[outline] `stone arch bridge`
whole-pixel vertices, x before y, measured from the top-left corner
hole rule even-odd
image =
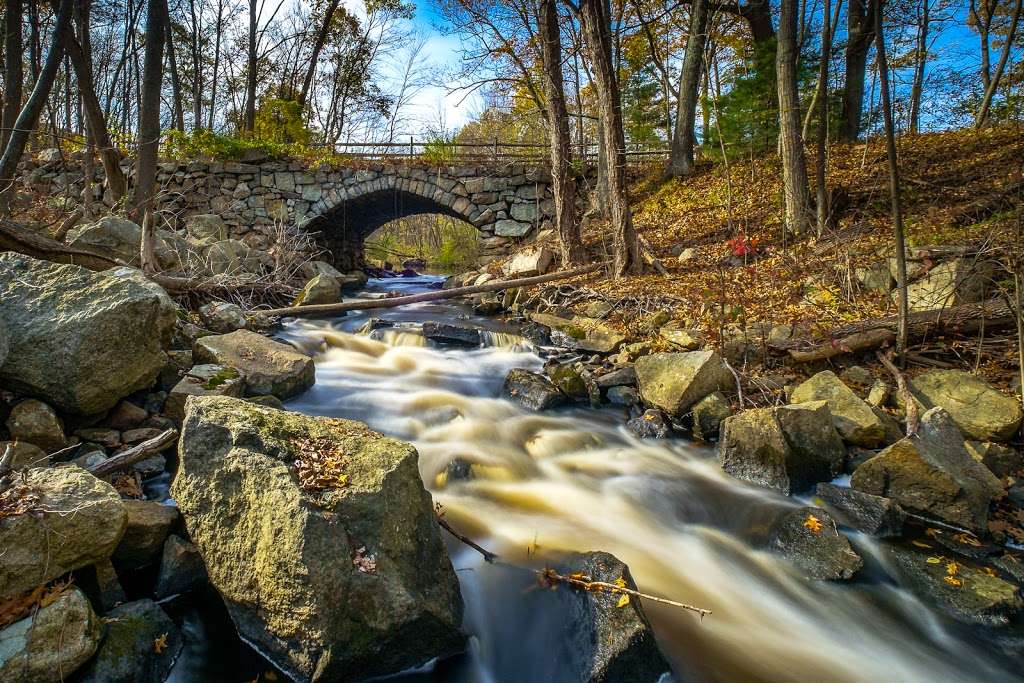
[[[332,254],[336,265],[344,271],[359,266],[363,260],[363,239],[390,220],[420,214],[441,214],[464,220],[481,230],[483,257],[500,256],[550,223],[554,209],[549,186],[550,174],[543,166],[519,163],[431,166],[411,162],[377,163],[358,162],[351,167],[325,165],[311,168],[296,161],[266,161],[259,163],[188,161],[160,163],[157,180],[160,192],[157,208],[180,228],[193,214],[219,214],[231,229],[231,236],[261,250],[271,246],[279,224],[294,225],[314,234],[318,243]],[[33,190],[79,202],[84,178],[81,161],[55,159],[47,162],[29,162],[20,177]],[[102,169],[96,169],[96,192],[102,185]]]

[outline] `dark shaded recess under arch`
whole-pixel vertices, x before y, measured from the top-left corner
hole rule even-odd
[[[423,214],[436,214],[445,215],[468,222],[468,217],[457,212],[449,206],[408,191],[387,189],[372,192],[343,201],[307,223],[305,228],[308,232],[317,233],[316,241],[332,255],[335,266],[343,271],[361,267],[364,263],[363,240],[380,227],[396,219]]]

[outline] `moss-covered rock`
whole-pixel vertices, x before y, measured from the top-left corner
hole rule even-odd
[[[734,382],[733,376],[726,366],[724,360],[713,351],[695,351],[683,353],[658,353],[638,358],[634,366],[641,397],[646,404],[661,409],[673,417],[681,418],[689,408],[706,396],[716,391],[728,389]]]
[[[177,626],[154,601],[146,599],[120,605],[105,615],[106,631],[95,658],[83,673],[80,683],[162,683],[167,677],[174,662],[183,648],[183,639]]]
[[[502,393],[530,409],[540,411],[560,406],[566,402],[566,397],[546,376],[521,368],[515,368],[507,373]]]
[[[566,318],[548,314],[535,313],[530,316],[532,321],[550,329],[552,343],[576,350],[603,354],[614,353],[625,341],[625,337],[613,328],[596,318],[577,316]]]
[[[976,376],[959,370],[933,370],[919,375],[908,382],[909,390],[925,409],[941,406],[949,413],[966,438],[982,441],[1007,441],[1017,432],[1024,417],[1020,402],[1003,394]]]
[[[34,499],[26,499],[27,512],[0,519],[0,592],[0,600],[26,591],[75,569],[87,566],[110,557],[124,533],[127,516],[120,497],[113,487],[78,467],[71,465],[52,468],[34,468],[27,471],[27,495]]]
[[[193,357],[196,363],[217,364],[234,368],[244,380],[247,393],[251,395],[273,395],[284,400],[305,391],[315,383],[315,370],[312,358],[288,345],[248,330],[238,330],[229,334],[207,336],[197,340],[193,347]]]
[[[44,402],[33,399],[29,399],[20,402],[14,406],[6,422],[8,430],[15,441],[31,443],[49,453],[62,449],[66,441],[63,424],[53,409]]]
[[[420,479],[414,447],[379,435],[357,421],[309,417],[223,397],[191,397],[182,431],[180,469],[172,487],[191,538],[201,552],[213,586],[221,593],[239,633],[284,670],[298,679],[338,680],[391,674],[462,649],[462,604],[458,582],[439,535],[431,500]]]
[[[21,683],[59,683],[68,678],[92,657],[100,640],[102,630],[101,623],[83,593],[75,588],[63,592],[57,599],[34,614],[0,630],[0,680]]]
[[[832,372],[827,370],[818,373],[797,387],[791,395],[791,403],[803,403],[822,400],[827,401],[835,427],[844,440],[852,444],[868,448],[878,447],[885,443],[886,435],[885,426],[880,418],[874,413],[869,405],[861,399]]]
[[[0,370],[0,385],[41,398],[61,410],[89,416],[111,408],[123,397],[135,391],[150,388],[166,361],[163,349],[170,339],[176,318],[176,306],[161,289],[126,272],[94,273],[82,267],[40,261],[10,252],[0,254],[0,314],[10,333],[10,350]]]
[[[136,569],[152,564],[159,559],[165,540],[170,532],[173,524],[178,521],[180,515],[177,508],[156,501],[136,500],[126,500],[124,504],[128,517],[126,530],[112,557],[115,564],[120,568],[130,570]]]

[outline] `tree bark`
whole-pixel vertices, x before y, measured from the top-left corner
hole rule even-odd
[[[633,226],[628,201],[625,170],[626,164],[625,146],[620,98],[617,79],[612,60],[610,26],[606,0],[581,0],[579,7],[584,43],[589,54],[597,94],[599,115],[602,125],[602,137],[600,144],[606,154],[605,165],[608,187],[609,216],[613,239],[613,277],[620,277],[640,269],[642,263],[639,252],[639,246]]]
[[[220,64],[221,46],[221,37],[223,25],[224,4],[224,0],[218,0],[214,57],[211,85],[211,94],[208,115],[208,123],[207,128],[212,130],[214,126],[214,114],[216,107],[218,73]],[[197,121],[195,125],[196,130],[201,127],[201,123]]]
[[[824,0],[823,17],[824,24],[822,32],[821,58],[819,67],[818,98],[818,127],[816,139],[816,206],[817,232],[819,237],[824,233],[830,212],[826,182],[827,178],[827,149],[829,116],[828,99],[829,68],[831,53],[832,28],[830,0]]]
[[[67,43],[67,50],[76,74],[90,133],[98,150],[106,178],[108,189],[114,201],[122,199],[127,194],[127,181],[120,165],[120,155],[112,143],[101,107],[95,92],[91,65],[82,47],[70,34]],[[83,15],[80,31],[84,41],[88,34],[88,15]]]
[[[300,105],[305,106],[312,84],[318,63],[319,56],[322,50],[328,36],[333,15],[340,3],[340,0],[331,0],[325,11],[324,20],[316,36],[312,51],[298,99]]]
[[[538,32],[542,44],[543,86],[547,105],[546,109],[551,159],[552,192],[555,209],[555,222],[560,241],[561,255],[564,267],[582,262],[582,247],[578,225],[575,218],[575,202],[576,190],[575,181],[571,174],[571,148],[568,113],[565,98],[561,59],[562,53],[561,37],[555,0],[540,0],[538,15]]]
[[[806,234],[810,224],[810,197],[801,130],[799,93],[797,87],[797,28],[798,0],[782,0],[779,27],[777,37],[776,68],[779,108],[781,154],[782,158],[786,224],[789,230],[796,234]]]
[[[1022,0],[1018,0],[1015,4],[1011,22],[997,66],[988,83],[980,106],[976,114],[974,128],[979,129],[985,125],[988,119],[992,101],[1001,81],[1009,56],[1010,52],[1015,40],[1019,21],[1022,11]]]
[[[138,144],[135,193],[133,198],[135,219],[143,228],[140,262],[144,271],[150,272],[156,265],[153,257],[154,227],[152,214],[154,209],[156,172],[160,135],[160,97],[163,73],[164,20],[167,15],[165,0],[148,0],[145,40],[145,52],[141,95],[139,106]]]
[[[243,125],[243,132],[253,133],[255,127],[255,119],[257,79],[257,0],[249,0],[249,17],[247,51],[246,84],[246,92]]]
[[[37,125],[39,117],[48,98],[65,53],[65,45],[68,34],[73,6],[72,0],[61,0],[57,13],[51,43],[44,65],[39,74],[32,92],[17,116],[0,161],[0,216],[7,216],[10,212],[10,201],[14,193],[14,187],[17,165],[21,159],[30,135]]]
[[[921,0],[921,9],[918,18],[915,52],[915,65],[910,97],[909,112],[909,132],[914,135],[919,132],[920,120],[920,111],[926,65],[928,57],[928,37],[930,18],[930,0]]]
[[[176,130],[184,132],[184,117],[182,97],[182,89],[177,64],[176,53],[173,38],[173,32],[166,0],[162,3],[167,13],[164,18],[167,57],[172,87],[172,99],[173,125]]]
[[[200,26],[196,11],[196,5],[195,0],[189,0],[189,7],[191,23],[191,53],[193,71],[192,78],[192,92],[193,100],[192,104],[193,124],[193,131],[202,128],[203,73],[202,64],[202,56],[200,52]],[[169,23],[168,28],[169,37],[173,32]],[[170,37],[168,45],[170,49]]]
[[[873,20],[874,7],[880,0],[850,0],[847,13],[847,44],[845,52],[845,79],[843,95],[842,123],[839,133],[842,140],[852,142],[857,140],[861,131],[863,104],[868,53],[874,37]]]
[[[0,147],[5,147],[9,139],[22,105],[23,58],[22,31],[23,9],[21,0],[6,0],[4,52],[4,86],[2,128],[0,135]]]
[[[903,223],[899,171],[892,110],[889,92],[888,69],[885,45],[881,3],[876,3],[874,9],[876,51],[884,122],[889,171],[891,206],[894,235],[895,256],[897,265],[898,317],[896,344],[896,351],[902,361],[906,351],[908,335],[908,309],[906,256]]]
[[[686,45],[677,101],[676,129],[672,140],[668,171],[668,176],[679,177],[691,174],[694,168],[695,124],[699,86],[704,69],[703,63],[707,37],[708,8],[707,0],[693,0],[691,4],[690,26]]]

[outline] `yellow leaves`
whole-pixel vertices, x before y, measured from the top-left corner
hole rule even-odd
[[[953,576],[948,575],[943,578],[946,583],[955,587],[960,587],[964,584],[962,580]]]
[[[167,641],[168,637],[168,633],[164,633],[154,640],[153,646],[155,654],[160,654],[166,649],[168,645]]]
[[[617,603],[616,608],[623,608],[627,606],[630,602],[630,597],[627,593],[622,593]],[[626,588],[626,583],[623,577],[618,577],[614,583],[617,587],[622,588]]]
[[[802,525],[812,533],[816,534],[820,534],[823,529],[823,526],[820,520],[812,514],[808,514],[807,518],[806,518]]]
[[[910,541],[914,546],[922,548],[931,549],[933,546],[927,543],[922,542],[917,540]]]
[[[954,540],[961,544],[968,545],[974,547],[981,547],[982,543],[974,536],[966,533],[958,533],[953,536]]]
[[[926,559],[926,563],[933,564],[941,564],[943,560],[941,557],[931,556]]]
[[[304,490],[315,491],[336,488],[343,488],[348,485],[349,477],[344,471],[347,460],[338,442],[327,438],[312,439],[304,438],[292,439],[292,444],[297,454],[295,464],[300,486]]]
[[[954,576],[958,573],[960,569],[960,565],[954,561],[950,561],[946,566],[946,571],[949,576]]]

